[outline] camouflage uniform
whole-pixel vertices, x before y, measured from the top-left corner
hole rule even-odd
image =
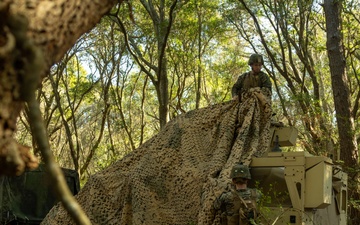
[[[236,83],[233,85],[232,90],[232,97],[239,95],[244,92],[250,89],[251,88],[257,87],[264,88],[268,88],[271,93],[272,85],[269,76],[265,73],[261,71],[257,74],[255,74],[251,71],[252,72],[247,72],[239,76]],[[254,54],[250,56],[250,58],[248,64],[251,65],[254,63],[264,63],[262,56],[257,54]]]
[[[214,210],[221,210],[221,219],[222,225],[242,225],[255,224],[254,220],[257,218],[256,211],[256,204],[260,197],[260,193],[255,189],[248,188],[244,190],[231,190],[223,193],[215,200],[214,205]]]
[[[255,75],[251,74],[251,72],[248,72],[243,74],[238,78],[237,82],[233,85],[232,90],[232,97],[239,95],[243,92],[255,87],[266,88],[268,88],[271,92],[272,86],[270,79],[268,75],[261,71],[259,74]]]
[[[261,195],[259,191],[255,189],[249,188],[237,190],[233,187],[232,189],[223,193],[215,200],[214,204],[214,208],[216,211],[220,211],[221,217],[221,221],[222,225],[240,225],[255,224],[256,214],[256,202],[260,199]],[[231,171],[230,178],[232,178],[235,186],[236,179],[251,180],[251,175],[248,166],[240,164],[235,164]]]

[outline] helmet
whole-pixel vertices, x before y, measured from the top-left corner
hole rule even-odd
[[[248,65],[252,65],[254,63],[261,63],[263,66],[264,62],[262,55],[258,54],[252,54],[249,59],[248,64]]]
[[[241,164],[238,164],[234,165],[231,171],[230,178],[240,178],[251,179],[251,176],[250,171],[248,166]]]

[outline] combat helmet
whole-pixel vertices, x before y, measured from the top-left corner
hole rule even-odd
[[[249,168],[247,165],[244,165],[239,163],[234,165],[231,171],[230,176],[231,179],[236,178],[240,178],[251,179],[251,176]]]
[[[264,62],[262,55],[258,54],[252,54],[249,59],[248,64],[248,65],[252,65],[254,63],[261,63],[263,66]]]

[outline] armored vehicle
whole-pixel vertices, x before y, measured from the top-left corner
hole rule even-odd
[[[303,151],[282,152],[279,147],[288,146],[294,146],[297,138],[297,129],[290,127],[273,127],[272,130],[273,137],[269,146],[270,151],[263,157],[257,158],[253,158],[251,165],[252,183],[249,185],[259,188],[263,194],[264,198],[259,205],[260,217],[264,224],[281,225],[316,225],[320,224],[333,225],[347,225],[347,174],[328,157],[320,156],[315,156]]]
[[[34,170],[29,170],[25,172],[20,176],[14,177],[5,177],[7,176],[0,177],[0,224],[9,225],[39,225],[43,219],[52,207],[58,202],[56,196],[54,196],[51,186],[47,179],[45,165],[41,163],[38,168]],[[80,186],[78,173],[72,169],[61,168],[69,188],[74,195],[80,191]]]

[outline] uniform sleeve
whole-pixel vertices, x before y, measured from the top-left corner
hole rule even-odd
[[[262,195],[261,191],[257,190],[257,202],[259,202],[261,200],[262,196]]]
[[[232,97],[237,96],[240,92],[242,88],[243,84],[244,76],[246,75],[242,74],[243,75],[239,76],[235,84],[233,85],[232,90]]]
[[[272,84],[270,80],[270,77],[265,73],[261,73],[261,87],[265,87],[269,89],[271,93],[272,89]]]
[[[229,197],[229,193],[227,192],[223,192],[219,197],[218,196],[214,202],[214,209],[217,210],[221,210]]]
[[[221,208],[222,203],[220,198],[221,196],[217,198],[216,198],[214,202],[214,209],[216,210],[220,210]]]

